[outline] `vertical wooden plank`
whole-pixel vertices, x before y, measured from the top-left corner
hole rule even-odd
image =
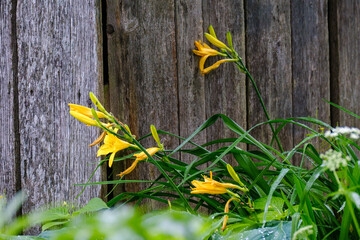
[[[291,44],[290,11],[290,2],[285,0],[265,1],[251,0],[246,2],[246,42],[247,62],[248,68],[256,83],[262,96],[271,119],[284,118],[292,117],[292,103]],[[258,123],[266,121],[265,115],[262,109],[257,96],[250,82],[248,82],[248,123],[249,127],[253,126]],[[269,143],[272,135],[271,128],[267,125],[256,128],[251,134],[261,141]],[[285,143],[285,150],[290,148],[293,141],[292,126],[287,126],[279,137],[281,142]]]
[[[203,38],[202,0],[193,1],[177,0],[176,3],[176,33],[178,73],[179,108],[179,126],[180,136],[187,137],[206,120],[205,101],[205,84],[204,79],[201,75],[198,67],[199,57],[194,55],[192,51],[194,48],[194,41],[197,41]],[[206,131],[203,131],[192,140],[201,145],[206,142]],[[183,154],[181,156],[182,161],[189,163],[193,161],[194,157]]]
[[[335,27],[335,28],[330,29],[331,39],[336,44],[332,44],[332,66],[338,66],[331,73],[333,78],[332,93],[334,95],[338,94],[337,100],[339,105],[360,115],[360,105],[359,101],[360,95],[359,89],[360,89],[360,37],[360,2],[356,0],[347,0],[345,1],[331,1],[332,6],[335,8],[331,11],[334,16],[332,16],[333,21],[337,21]],[[335,110],[338,114],[334,120],[333,125],[349,126],[360,127],[360,121],[341,111]]]
[[[321,99],[330,100],[330,77],[329,60],[328,27],[328,14],[327,1],[303,1],[297,0],[291,2],[292,52],[293,100],[293,117],[315,117],[320,120],[330,123],[330,106]],[[302,128],[294,126],[294,144],[296,144],[304,138],[307,132]]]
[[[128,92],[129,90],[129,75],[134,73],[130,70],[122,70],[121,65],[127,65],[130,67],[136,67],[127,62],[132,57],[128,52],[127,47],[129,39],[123,35],[124,31],[119,30],[122,28],[130,29],[132,31],[139,26],[138,25],[137,20],[134,20],[132,12],[128,21],[122,21],[120,20],[123,4],[121,1],[104,1],[103,0],[106,14],[106,38],[104,34],[104,44],[106,40],[106,45],[103,46],[108,48],[103,50],[107,52],[107,61],[108,65],[103,67],[109,72],[105,73],[108,77],[105,86],[105,100],[107,109],[118,118],[119,121],[129,125],[129,110],[128,112],[129,96]],[[118,174],[125,169],[125,165],[123,161],[119,162],[114,162],[112,169],[108,169],[109,175],[109,180],[116,180],[119,178],[114,175]],[[124,184],[116,187],[112,194],[115,196],[126,190]],[[111,185],[109,189],[115,187]],[[131,9],[135,7],[128,7]]]
[[[174,1],[142,1],[107,1],[107,21],[109,29],[113,29],[112,34],[108,34],[109,84],[110,101],[111,111],[122,121],[128,124],[135,135],[142,136],[150,132],[150,125],[154,124],[157,128],[178,134],[178,105],[176,51],[175,41],[174,10],[175,5]],[[153,179],[159,175],[155,167],[143,161],[130,175],[126,176],[127,179],[137,179],[146,180]],[[164,144],[168,148],[174,147],[179,143],[177,139],[166,136],[160,136]],[[125,191],[137,191],[145,185],[130,185],[125,185]],[[152,147],[157,143],[151,139],[142,142],[145,147]],[[125,162],[125,167],[129,167],[133,160]]]
[[[67,201],[83,204],[91,198],[99,195],[100,187],[88,187],[81,197],[75,201],[74,198],[82,188],[72,184],[85,182],[97,165],[88,165],[97,161],[95,148],[89,149],[88,145],[98,134],[98,129],[88,127],[69,116],[67,103],[76,103],[91,107],[91,102],[88,95],[89,91],[98,92],[97,38],[95,1],[76,3],[52,0],[53,1],[25,2],[18,5],[17,13],[19,61],[19,99],[22,171],[22,187],[30,196],[24,207],[24,212],[45,203]],[[100,171],[94,175],[94,181],[99,181]]]
[[[204,76],[205,80],[206,114],[208,118],[215,114],[221,113],[226,115],[235,121],[244,128],[246,128],[247,105],[246,100],[246,88],[245,75],[238,70],[233,63],[225,63],[217,69]],[[226,34],[229,30],[232,34],[233,44],[239,55],[245,62],[245,21],[243,1],[232,1],[203,1],[204,32],[208,32],[208,27],[210,24],[214,27],[217,37],[227,45]],[[227,137],[237,137],[231,131],[220,122],[207,129],[207,140],[209,141]],[[207,63],[209,66],[219,59],[211,58]]]
[[[76,84],[77,87],[76,98],[74,93],[68,96],[64,94],[68,101],[80,100],[79,102],[85,105],[90,103],[89,92],[94,92],[102,100],[103,88],[102,69],[103,69],[101,56],[102,52],[99,48],[102,48],[101,41],[101,36],[99,36],[100,18],[99,5],[98,0],[89,0],[76,3],[70,2],[71,24],[71,46],[70,53],[72,77],[71,85]],[[70,122],[66,122],[61,128],[70,130],[66,135],[60,136],[60,139],[75,132],[78,133],[70,139],[70,143],[64,144],[63,150],[65,153],[67,148],[74,152],[69,156],[79,156],[75,161],[70,158],[68,161],[72,166],[67,174],[72,178],[67,180],[70,184],[77,183],[81,183],[87,181],[91,174],[95,169],[98,164],[93,164],[89,165],[89,163],[96,163],[100,160],[96,157],[97,147],[89,149],[88,144],[98,137],[102,131],[100,129],[84,127],[81,123],[79,128],[72,129],[73,118],[66,113],[61,117],[67,120],[70,118]],[[87,203],[92,197],[104,197],[106,186],[89,186],[77,202],[83,205]],[[103,180],[106,174],[99,169],[93,178],[92,182]],[[78,187],[70,186],[69,198],[74,198],[82,187]],[[84,139],[84,135],[86,136],[85,140],[77,148],[71,143]],[[63,88],[64,93],[68,91],[68,88]],[[78,172],[79,176],[72,176]],[[91,103],[91,107],[95,106]]]
[[[16,192],[15,181],[15,151],[14,147],[15,143],[13,111],[13,80],[12,63],[11,30],[11,1],[0,1],[0,47],[1,45],[0,54],[0,124],[0,133],[1,131],[0,140],[0,195],[6,194],[10,198]]]
[[[96,0],[94,8],[95,18],[93,24],[96,24],[96,36],[97,42],[96,46],[97,58],[97,64],[96,62],[97,67],[96,71],[97,71],[98,84],[97,89],[97,96],[103,105],[106,105],[106,95],[107,95],[105,83],[105,78],[107,82],[107,69],[105,69],[105,64],[107,67],[107,50],[105,50],[105,45],[107,44],[106,31],[106,26],[103,25],[106,24],[106,13],[105,8],[106,10],[105,1],[100,0]],[[100,170],[100,179],[103,181],[107,181],[108,179],[107,167],[104,163]],[[109,185],[102,185],[101,188],[100,197],[105,201],[107,201],[107,195],[109,191]],[[98,134],[102,133],[102,129],[98,129]]]

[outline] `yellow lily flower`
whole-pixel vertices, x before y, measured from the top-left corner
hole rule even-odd
[[[220,65],[220,64],[231,61],[236,61],[236,59],[222,59],[224,60],[220,60],[215,63],[209,67],[206,68],[201,71],[202,75],[204,75],[210,72],[210,71],[215,69],[219,67]]]
[[[132,155],[136,157],[136,159],[135,160],[130,167],[125,170],[119,174],[117,175],[121,177],[130,173],[134,170],[137,165],[138,162],[144,160],[148,158],[148,156],[144,153],[146,152],[142,152],[140,153]],[[153,148],[149,148],[145,150],[152,156],[157,152],[161,149],[160,148],[154,147]]]
[[[225,206],[224,213],[229,213],[229,206],[230,202],[234,200],[239,201],[239,199],[233,198],[232,198],[228,200]],[[229,215],[225,215],[224,218],[222,227],[222,231],[224,231],[226,229],[226,225],[229,217],[227,216]]]
[[[97,153],[97,157],[99,157],[101,155],[106,155],[110,153],[111,153],[111,155],[109,159],[109,167],[111,167],[112,166],[115,155],[118,151],[131,147],[137,147],[134,145],[129,143],[118,138],[114,135],[108,132],[104,139],[104,143],[99,149]],[[117,133],[117,129],[113,130]]]
[[[202,74],[202,75],[206,74],[212,70],[218,68],[222,63],[232,61],[236,61],[236,59],[225,59],[217,61],[216,63],[204,69],[205,62],[208,57],[211,56],[221,55],[222,56],[227,56],[215,50],[210,47],[205,43],[204,42],[202,46],[201,43],[201,41],[197,42],[196,40],[195,42],[195,46],[199,49],[197,50],[193,50],[193,51],[196,55],[201,56],[201,58],[199,62],[199,68]]]
[[[70,106],[70,111],[78,112],[79,113],[88,117],[93,117],[92,112],[91,114],[91,109],[87,107],[81,105],[73,104],[69,103],[68,105]],[[106,118],[106,115],[103,113],[99,111],[96,111],[98,118]]]
[[[212,179],[212,173],[210,170],[210,178],[203,176],[204,180],[204,182],[193,180],[191,184],[195,186],[195,188],[190,188],[192,189],[191,194],[223,194],[228,192],[227,188],[234,188],[242,190],[242,188],[234,184],[228,183],[221,183],[217,181]]]
[[[193,51],[196,55],[201,56],[200,63],[199,61],[199,66],[201,73],[204,69],[204,65],[206,60],[209,56],[215,56],[220,54],[221,53],[217,51],[208,46],[206,43],[203,43],[203,45],[201,45],[201,41],[199,39],[199,42],[195,41],[195,46],[199,49],[197,50],[193,50]]]

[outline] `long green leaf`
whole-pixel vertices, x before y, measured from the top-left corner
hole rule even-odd
[[[265,226],[266,220],[266,216],[268,212],[268,209],[270,205],[272,196],[274,192],[280,183],[281,181],[288,172],[291,169],[282,169],[279,175],[271,186],[270,191],[268,195],[267,200],[264,211],[263,223],[263,227]]]
[[[323,99],[324,101],[337,108],[347,113],[356,118],[360,119],[360,116],[340,106],[336,104],[331,102],[324,99]]]

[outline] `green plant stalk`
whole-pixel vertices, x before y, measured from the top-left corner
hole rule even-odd
[[[245,71],[246,76],[248,76],[252,84],[259,99],[261,105],[268,121],[270,121],[271,120],[266,108],[263,100],[255,82],[252,76],[242,61],[241,58],[238,57],[238,61],[236,62],[236,66],[238,67],[240,71]],[[278,137],[272,124],[270,122],[269,124],[271,129],[273,133],[277,143],[279,147],[281,152],[284,152],[283,148]],[[230,58],[230,55],[229,56]]]
[[[360,235],[360,227],[354,212],[354,209],[353,209],[351,201],[347,195],[345,193],[346,200],[346,204],[350,205],[349,206],[350,213],[353,219],[354,224],[358,234],[359,237]]]
[[[137,145],[140,149],[142,151],[146,154],[151,163],[153,163],[160,171],[170,184],[174,190],[178,193],[180,198],[181,198],[184,203],[186,208],[190,213],[195,214],[196,214],[192,208],[189,204],[187,200],[179,189],[169,176],[168,176],[163,168],[157,162],[135,138],[114,118],[113,117],[113,121],[119,126],[121,130],[133,140],[133,143]]]

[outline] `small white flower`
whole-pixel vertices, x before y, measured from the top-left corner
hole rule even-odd
[[[360,129],[353,127],[352,128],[348,127],[344,126],[346,127],[337,127],[331,130],[326,131],[324,135],[324,137],[329,138],[335,138],[339,136],[340,135],[344,135],[342,136],[348,137],[353,140],[358,140],[360,137]]]
[[[347,162],[350,161],[350,157],[349,156],[343,157],[341,152],[335,151],[333,149],[329,149],[325,154],[320,154],[320,158],[323,159],[324,163],[329,169],[329,170],[334,171],[339,168],[347,166]]]
[[[350,129],[352,130],[351,131],[356,134],[360,135],[360,129],[354,127]]]
[[[338,133],[334,132],[332,133],[330,133],[330,137],[334,138],[338,136]]]
[[[354,140],[358,140],[359,138],[359,134],[353,133],[352,132],[349,136],[350,138]]]
[[[348,127],[340,127],[335,129],[339,130],[338,131],[338,133],[343,134],[347,134],[351,132],[351,129]]]
[[[331,133],[332,132],[328,130],[328,131],[325,132],[324,136],[325,138],[329,138]]]

